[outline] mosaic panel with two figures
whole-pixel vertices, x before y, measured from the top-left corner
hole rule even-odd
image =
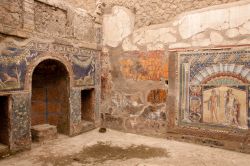
[[[244,49],[208,51],[200,52],[183,52],[178,54],[179,58],[180,84],[180,110],[181,122],[192,123],[200,123],[210,125],[225,126],[246,129],[250,127],[250,49],[244,48]]]

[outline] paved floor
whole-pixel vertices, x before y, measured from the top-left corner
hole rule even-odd
[[[30,151],[23,152],[9,158],[4,159],[0,161],[0,166],[37,166],[70,165],[75,166],[86,165],[115,166],[199,166],[203,165],[208,166],[250,166],[250,155],[236,152],[203,146],[192,144],[161,139],[131,134],[110,130],[103,134],[98,132],[98,130],[94,130],[75,137],[61,136],[57,139],[46,143],[42,145],[33,145],[32,150]],[[112,158],[112,156],[108,157],[100,163],[93,158],[86,163],[80,161],[81,159],[71,157],[73,156],[80,156],[81,153],[85,151],[83,147],[90,147],[99,143],[97,142],[105,142],[113,146],[120,147],[125,151],[127,147],[143,145],[150,148],[157,148],[165,150],[168,154],[167,156],[161,156],[157,157],[157,155],[152,158],[149,157],[141,158],[141,154],[149,152],[140,150],[137,158],[135,153],[135,158]],[[100,158],[95,152],[87,151]],[[108,154],[110,149],[105,146]],[[115,151],[113,152],[117,153],[120,151]],[[109,155],[115,155],[111,153]]]

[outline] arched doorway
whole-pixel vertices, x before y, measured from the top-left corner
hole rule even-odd
[[[69,74],[66,68],[62,63],[57,60],[48,59],[43,61],[37,65],[33,72],[32,79],[32,87],[31,110],[31,126],[43,124],[48,124],[56,126],[59,133],[68,134],[69,132]]]

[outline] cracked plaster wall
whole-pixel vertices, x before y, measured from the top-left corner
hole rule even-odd
[[[121,44],[124,51],[147,50],[160,50],[177,48],[200,47],[208,47],[222,45],[241,45],[250,43],[250,17],[249,13],[250,5],[249,0],[224,5],[211,7],[179,15],[175,20],[161,24],[146,26],[135,30],[133,25],[135,24],[134,20],[134,16],[131,11],[123,10],[120,6],[118,11],[126,12],[126,21],[119,18],[119,14],[108,14],[104,16],[104,45],[112,47],[116,47]],[[117,20],[115,24],[108,21],[113,19]],[[119,31],[114,31],[119,27],[123,28]],[[123,31],[126,31],[126,35],[124,35]],[[112,36],[108,33],[112,31]],[[117,10],[117,7],[113,8]]]
[[[127,8],[132,10],[135,14],[135,27],[138,28],[150,25],[163,23],[169,21],[174,20],[175,16],[176,16],[184,12],[190,11],[196,9],[200,9],[205,7],[217,5],[236,1],[238,0],[103,0],[104,4],[105,2],[107,6],[107,8],[111,8],[114,6],[123,6]]]
[[[187,12],[196,9],[200,9],[205,7],[223,4],[233,2],[239,0],[101,0],[106,4],[105,11],[110,11],[115,6],[121,6],[125,7],[129,9],[135,13],[135,29],[145,26],[162,23],[173,20],[176,16],[184,12]],[[95,6],[96,0],[64,0],[67,2],[76,7],[81,8],[91,12],[95,10]]]

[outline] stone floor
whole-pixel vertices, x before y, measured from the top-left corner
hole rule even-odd
[[[109,130],[105,133],[99,133],[98,130],[94,130],[75,137],[69,137],[60,135],[58,139],[49,141],[42,145],[36,144],[32,144],[32,150],[30,151],[23,152],[0,161],[0,165],[9,166],[39,166],[68,165],[77,166],[83,165],[120,166],[199,166],[203,165],[208,166],[248,166],[250,162],[250,155],[246,154],[209,147],[186,143],[173,141],[162,139],[136,135]]]

